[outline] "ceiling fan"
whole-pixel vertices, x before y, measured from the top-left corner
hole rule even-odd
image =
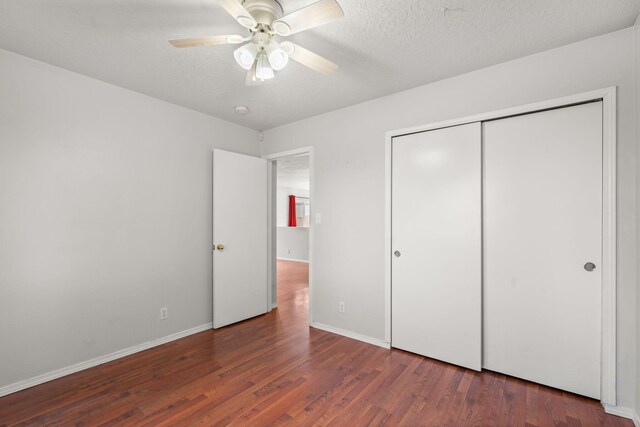
[[[336,64],[300,46],[288,41],[278,42],[275,37],[280,36],[284,37],[343,18],[344,14],[336,0],[322,0],[283,16],[283,9],[277,0],[217,0],[220,5],[241,25],[249,30],[248,36],[228,35],[170,40],[171,45],[179,48],[231,44],[247,43],[235,50],[234,57],[237,63],[247,71],[246,86],[256,86],[275,76],[274,72],[284,68],[290,58],[324,75],[331,75],[337,68]]]

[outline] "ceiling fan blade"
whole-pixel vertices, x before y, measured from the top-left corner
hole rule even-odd
[[[238,35],[224,35],[222,36],[214,36],[194,38],[168,40],[174,47],[181,48],[203,46],[219,45],[228,44],[238,44],[248,39]]]
[[[245,82],[246,87],[247,86],[258,86],[262,84],[263,80],[257,78],[256,75],[257,60],[255,60],[251,68],[248,70]]]
[[[257,22],[249,12],[236,0],[217,0],[220,5],[239,23],[243,26],[247,28],[256,28]]]
[[[338,66],[334,63],[319,55],[291,42],[285,41],[280,44],[280,47],[288,54],[290,58],[324,75],[331,75],[337,70]]]
[[[275,32],[282,36],[286,36],[328,23],[343,17],[344,13],[336,0],[321,0],[289,14],[273,22],[272,27]]]

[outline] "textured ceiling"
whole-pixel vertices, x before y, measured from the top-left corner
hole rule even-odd
[[[399,91],[605,33],[631,26],[640,12],[640,0],[339,0],[346,16],[340,21],[291,36],[290,40],[326,57],[341,66],[334,76],[324,77],[293,61],[271,81],[260,87],[244,87],[245,72],[233,60],[234,45],[176,49],[167,43],[167,39],[213,35],[243,33],[243,29],[212,0],[0,0],[0,47],[24,55],[183,106],[257,129],[265,129]],[[314,0],[280,0],[286,13],[309,4]],[[234,115],[234,105],[247,105],[251,111],[247,116]]]
[[[310,184],[310,176],[309,155],[303,155],[301,156],[294,156],[282,158],[277,160],[277,185],[283,187],[309,190]]]

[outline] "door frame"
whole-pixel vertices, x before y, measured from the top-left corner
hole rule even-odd
[[[273,290],[276,283],[276,267],[277,263],[276,242],[276,196],[275,192],[276,180],[274,173],[273,163],[279,159],[295,156],[309,155],[309,197],[311,201],[310,208],[309,235],[309,276],[308,280],[309,284],[308,293],[309,302],[308,307],[308,321],[309,325],[313,325],[313,310],[314,260],[315,209],[314,195],[315,191],[314,166],[314,152],[313,145],[271,154],[263,155],[262,158],[268,160],[268,256],[269,256],[267,269],[268,273],[268,310],[270,311],[278,306],[273,301]]]
[[[384,281],[385,303],[385,342],[391,344],[391,264],[392,260],[391,223],[392,207],[391,203],[392,181],[392,141],[394,137],[476,122],[480,122],[574,105],[592,101],[602,100],[603,105],[603,188],[602,259],[602,291],[601,383],[601,402],[606,406],[615,406],[617,401],[616,384],[617,357],[616,344],[616,320],[617,312],[616,289],[617,266],[616,241],[616,209],[617,197],[616,192],[617,146],[617,86],[572,95],[455,119],[442,121],[385,132],[385,198]]]

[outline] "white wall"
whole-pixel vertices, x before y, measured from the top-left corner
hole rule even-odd
[[[309,229],[301,227],[288,227],[289,207],[289,195],[294,195],[302,197],[309,197],[309,190],[305,189],[299,189],[279,186],[277,189],[277,227],[276,231],[277,235],[277,258],[302,261],[309,261]]]
[[[315,159],[315,177],[314,211],[322,214],[322,224],[316,225],[314,255],[314,321],[360,334],[380,340],[384,339],[384,139],[385,131],[486,112],[615,85],[619,88],[618,107],[618,250],[618,370],[619,405],[632,409],[635,403],[636,303],[635,163],[634,116],[633,29],[627,29],[413,89],[269,130],[264,133],[263,154],[273,153],[313,144]],[[346,301],[347,313],[337,313],[338,301]]]
[[[309,229],[300,227],[277,227],[277,258],[282,259],[306,262],[309,262]]]
[[[215,147],[251,154],[259,154],[256,133],[248,129],[4,51],[0,52],[0,387],[151,340],[211,322],[211,211],[211,150]],[[159,321],[159,307],[169,307],[169,320]]]

